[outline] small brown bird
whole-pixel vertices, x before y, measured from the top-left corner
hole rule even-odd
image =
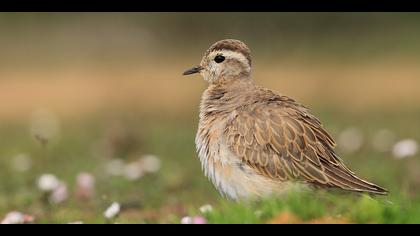
[[[200,108],[200,118],[196,141],[197,150],[205,175],[210,179],[221,194],[235,200],[265,197],[269,195],[283,192],[298,183],[321,187],[332,187],[352,191],[376,194],[387,194],[387,190],[358,177],[348,168],[334,151],[335,143],[333,139],[323,127],[318,119],[310,113],[308,109],[292,99],[276,92],[256,85],[251,75],[251,58],[249,48],[239,40],[227,39],[214,43],[206,52],[199,66],[185,71],[184,75],[200,73],[209,84],[202,97]]]

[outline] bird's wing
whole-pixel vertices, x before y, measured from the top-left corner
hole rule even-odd
[[[332,138],[323,128],[319,120],[308,112],[308,110],[291,99],[284,96],[278,96],[246,107],[242,107],[237,109],[233,118],[227,122],[224,132],[224,137],[231,151],[260,174],[275,180],[283,181],[288,180],[297,180],[323,186],[336,187],[353,191],[385,194],[386,190],[359,178],[350,170],[343,163],[333,150],[335,143]]]

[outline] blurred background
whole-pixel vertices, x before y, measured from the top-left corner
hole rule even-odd
[[[209,45],[221,39],[234,38],[247,43],[252,50],[254,79],[260,84],[292,97],[309,107],[338,142],[337,150],[347,164],[361,176],[389,189],[393,198],[406,198],[415,203],[420,201],[420,159],[418,143],[420,139],[420,14],[410,13],[241,13],[0,13],[0,218],[33,222],[107,222],[119,212],[119,222],[174,222],[203,205],[217,206],[222,200],[203,174],[195,150],[194,139],[198,121],[198,107],[201,95],[207,84],[199,76],[181,77],[184,70],[198,64]]]

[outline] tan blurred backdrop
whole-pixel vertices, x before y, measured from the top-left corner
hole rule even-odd
[[[55,111],[64,119],[82,118],[98,112],[138,112],[146,114],[196,115],[200,96],[206,85],[199,77],[182,78],[181,73],[186,69],[199,63],[204,52],[211,43],[224,38],[236,38],[245,42],[251,47],[254,64],[254,76],[259,83],[293,97],[311,107],[332,107],[349,111],[362,111],[372,109],[394,110],[419,108],[420,98],[420,14],[371,13],[56,13],[1,13],[0,21],[0,120],[26,119],[35,109],[46,108]]]

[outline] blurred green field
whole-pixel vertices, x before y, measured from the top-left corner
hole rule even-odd
[[[371,139],[378,130],[389,127],[399,139],[409,137],[419,140],[420,119],[420,111],[401,111],[397,114],[377,111],[357,114],[336,111],[332,109],[325,109],[314,112],[325,122],[327,128],[335,137],[342,130],[349,126],[356,126],[363,132],[364,141],[360,150],[351,154],[344,154],[340,151],[346,163],[360,175],[385,187],[392,193],[388,196],[371,199],[354,195],[321,192],[309,193],[293,193],[283,198],[267,200],[259,203],[239,204],[221,199],[210,183],[202,174],[193,143],[197,119],[178,116],[167,117],[151,116],[143,116],[139,114],[119,113],[126,115],[101,114],[82,121],[61,124],[61,132],[44,147],[31,135],[29,122],[2,124],[0,128],[2,135],[2,148],[0,152],[0,163],[3,168],[0,174],[0,215],[5,215],[8,211],[19,210],[34,215],[37,223],[65,223],[77,221],[88,223],[107,223],[102,213],[114,200],[122,205],[122,213],[114,222],[123,223],[179,223],[182,217],[190,215],[204,215],[199,212],[199,207],[206,204],[213,205],[213,212],[204,214],[209,223],[265,223],[286,211],[294,214],[303,222],[317,219],[327,216],[345,218],[344,222],[359,223],[420,223],[420,173],[419,168],[420,160],[418,155],[401,160],[394,158],[390,152],[378,152],[373,149]],[[161,159],[162,167],[159,171],[134,181],[128,180],[122,177],[106,175],[105,164],[115,157],[128,161],[133,160],[143,154],[153,154]],[[52,173],[69,185],[70,194],[68,200],[59,204],[51,204],[43,198],[43,194],[37,187],[37,178],[44,173]],[[96,178],[96,196],[89,201],[78,200],[74,195],[75,178],[79,172],[91,172]],[[17,172],[13,167],[10,160],[20,153],[27,153],[33,161],[32,168],[26,172]],[[103,144],[110,145],[113,151],[111,155],[101,152],[110,148],[104,148]],[[402,122],[401,116],[407,117]]]
[[[0,163],[0,221],[11,211],[19,211],[34,217],[34,223],[187,223],[197,218],[199,222],[223,223],[420,223],[420,160],[419,147],[410,155],[397,155],[393,152],[394,144],[402,140],[420,143],[420,56],[420,13],[210,13],[0,13],[0,20]],[[338,142],[337,152],[358,175],[390,190],[389,196],[375,198],[338,192],[293,192],[281,198],[239,204],[222,199],[203,174],[195,150],[194,140],[198,121],[198,103],[207,83],[198,77],[183,78],[180,73],[198,63],[209,44],[224,38],[238,38],[250,46],[253,59],[253,75],[257,83],[292,97],[311,109]],[[50,172],[68,187],[51,202],[51,194],[40,189],[39,178]],[[137,163],[146,155],[154,155],[160,162],[160,167],[149,173],[138,172]],[[79,173],[88,173],[95,181],[91,197],[80,197]],[[106,219],[103,212],[114,202],[122,204],[118,218]],[[202,213],[200,207],[210,204],[213,211]]]

